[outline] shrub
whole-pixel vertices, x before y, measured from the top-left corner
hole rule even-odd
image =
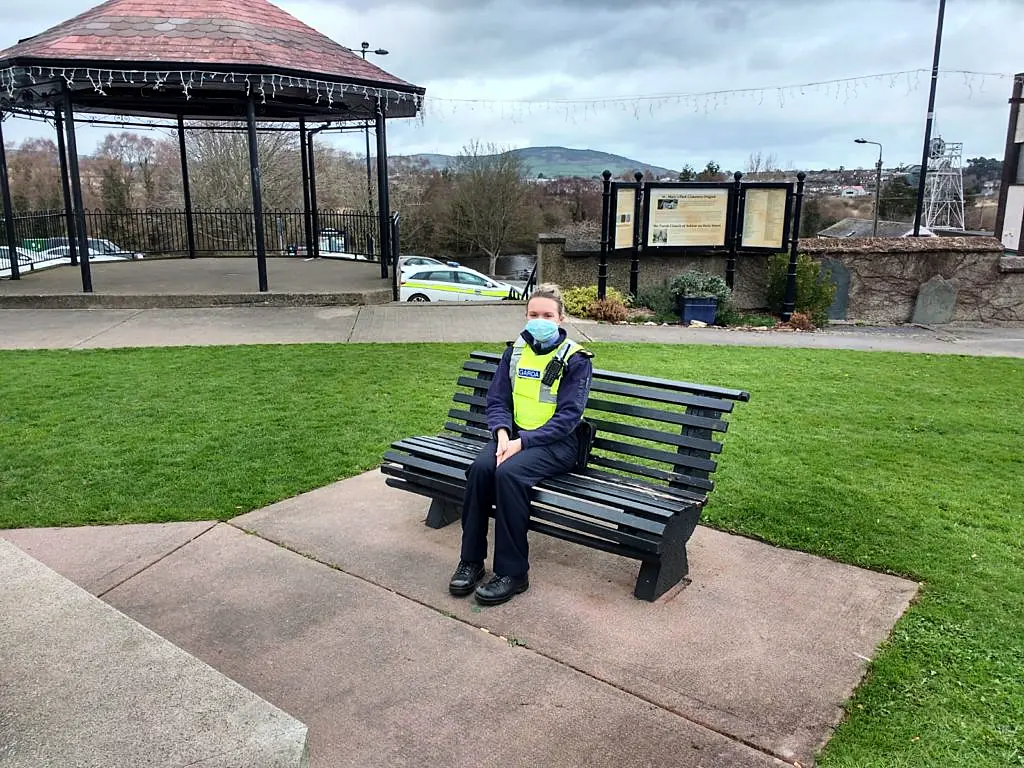
[[[800,312],[794,312],[787,324],[790,327],[796,330],[810,331],[815,329],[815,326],[808,315]]]
[[[588,315],[595,320],[611,322],[620,322],[626,320],[628,314],[626,306],[620,299],[608,297],[602,300],[597,300],[592,303],[588,309]]]
[[[586,317],[591,305],[598,300],[598,290],[596,285],[569,288],[563,292],[563,303],[566,314],[578,317]],[[616,299],[625,306],[626,298],[623,294],[611,286],[606,286],[606,299]]]
[[[811,259],[807,254],[800,254],[797,262],[796,291],[794,312],[799,312],[807,315],[814,326],[822,327],[828,324],[828,309],[835,297],[836,285],[822,275],[820,263]],[[779,253],[770,257],[767,290],[767,300],[769,308],[776,314],[781,314],[785,297],[789,260],[789,254]]]
[[[731,299],[731,290],[723,277],[699,270],[691,269],[675,277],[670,284],[670,292],[676,299],[686,297],[696,298],[703,297],[713,297],[718,299],[719,303],[724,303]]]
[[[678,322],[679,318],[676,301],[666,281],[662,286],[655,286],[639,289],[634,305],[640,307],[645,307],[653,313],[655,322]]]
[[[732,301],[732,292],[723,277],[699,270],[691,269],[674,278],[669,287],[670,294],[676,302],[684,297],[697,298],[717,298],[717,306],[715,323],[721,325],[730,325],[738,322],[739,314]]]

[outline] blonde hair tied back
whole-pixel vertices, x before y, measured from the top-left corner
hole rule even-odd
[[[543,298],[550,299],[556,302],[560,317],[565,315],[561,289],[557,284],[551,283],[543,283],[538,285],[528,298],[531,300],[535,298]]]

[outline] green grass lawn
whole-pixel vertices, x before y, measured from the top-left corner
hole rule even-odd
[[[1023,360],[828,351],[649,345],[594,345],[598,366],[747,389],[753,400],[736,408],[705,523],[857,565],[909,576],[924,583],[921,599],[899,623],[848,707],[849,715],[821,758],[824,766],[1024,766],[1024,457]],[[0,353],[0,527],[40,526],[227,518],[376,466],[390,440],[440,430],[466,345],[295,346]]]

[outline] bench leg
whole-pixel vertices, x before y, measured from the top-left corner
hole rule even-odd
[[[661,557],[659,561],[643,561],[634,590],[634,596],[639,599],[652,602],[656,600],[686,577],[688,573],[688,563],[686,544],[696,525],[700,510],[690,510],[675,518],[665,529]]]
[[[453,522],[461,520],[461,510],[458,505],[452,502],[435,499],[432,502],[427,515],[426,522],[426,526],[436,529],[442,528]]]

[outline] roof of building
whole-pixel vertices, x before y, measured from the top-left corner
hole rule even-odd
[[[827,228],[817,233],[819,237],[832,238],[867,237],[872,237],[874,224],[873,219],[863,219],[852,217],[846,218]],[[913,232],[913,223],[887,221],[879,220],[877,237],[904,237]],[[934,236],[931,231],[922,226],[921,232],[929,236]]]
[[[245,88],[261,88],[276,95],[292,87],[312,93],[311,83],[324,83],[324,88],[315,88],[316,102],[344,103],[341,89],[331,91],[330,84],[344,84],[362,99],[379,96],[383,88],[398,101],[423,95],[423,89],[394,76],[265,0],[110,0],[0,52],[0,91],[12,98],[11,88],[26,90],[37,81],[72,76],[72,86],[81,79],[86,89],[114,91],[118,85],[154,85],[143,73],[157,73],[156,83],[195,96],[216,77],[219,84],[231,81],[242,87],[247,75],[251,78]],[[81,108],[100,112],[87,102]],[[127,82],[134,72],[136,83]]]

